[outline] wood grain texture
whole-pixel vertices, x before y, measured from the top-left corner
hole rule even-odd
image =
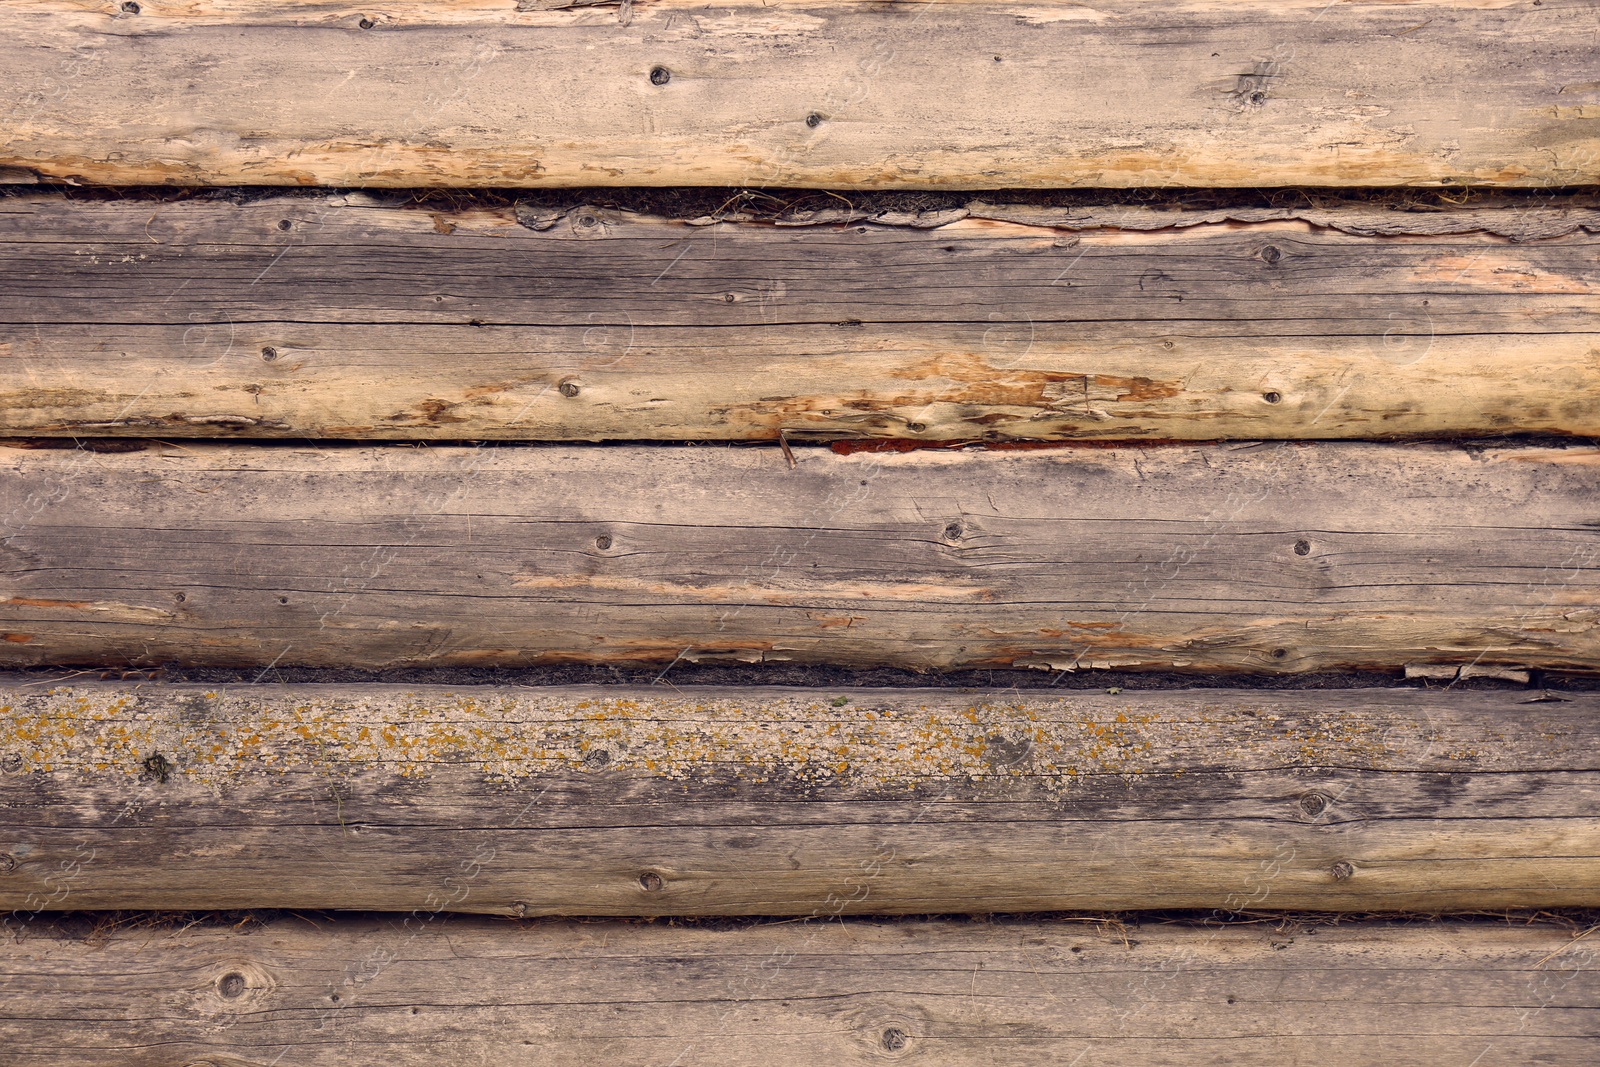
[[[1586,0],[1326,4],[1318,0],[895,3],[826,2],[704,4],[661,0],[602,6],[556,0],[397,4],[191,0],[12,0],[0,7],[0,68],[12,74],[0,102],[5,134],[0,164],[70,181],[122,184],[266,184],[361,186],[720,185],[935,188],[1477,184],[1508,186],[1582,185],[1600,180],[1599,89],[1592,61],[1593,4]]]
[[[885,435],[923,440],[1329,438],[1521,432],[1600,435],[1600,210],[1537,205],[1421,213],[1370,208],[1151,212],[1148,208],[1056,209],[977,204],[892,226],[854,220],[849,208],[809,213],[807,226],[673,221],[583,207],[566,212],[397,208],[358,195],[230,202],[81,202],[34,195],[0,202],[0,247],[10,270],[0,299],[0,432],[27,434],[478,439],[756,439]]]
[[[79,941],[24,927],[0,944],[9,995],[0,1004],[0,1039],[18,1067],[267,1067],[276,1064],[401,1067],[482,1064],[873,1064],[885,1062],[1019,1067],[1050,1063],[1105,1067],[1260,1067],[1335,1062],[1352,1067],[1504,1067],[1591,1063],[1600,1027],[1600,971],[1592,944],[1556,927],[1483,924],[1204,927],[1073,923],[791,923],[719,930],[603,922],[522,926],[490,919],[436,920],[423,916],[319,923],[290,917],[258,926],[122,929]]]
[[[1416,663],[1600,668],[1596,448],[1409,446],[1341,443],[842,454],[797,447],[793,469],[777,447],[325,447],[151,443],[140,451],[112,453],[0,446],[4,539],[0,663],[367,666],[770,660],[934,668],[1013,666],[1294,672],[1346,667],[1389,670]]]
[[[1558,701],[1527,691],[1023,691],[401,687],[373,686],[12,685],[0,694],[0,910],[277,908],[420,909],[517,915],[810,915],[1172,908],[1380,911],[1600,905],[1599,695],[1567,693]]]

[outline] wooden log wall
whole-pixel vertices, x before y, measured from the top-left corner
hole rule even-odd
[[[883,3],[854,0],[740,0],[710,7],[681,0],[436,0],[405,4],[310,0],[11,0],[0,9],[0,68],[12,73],[3,164],[50,178],[114,184],[399,186],[676,185],[951,188],[1469,184],[1536,187],[1593,184],[1600,176],[1592,4],[1586,0],[1355,2],[1329,5],[1321,0],[1139,0]]]
[[[1600,1025],[1600,973],[1593,944],[1546,925],[1257,924],[1217,928],[1072,922],[761,925],[727,930],[603,922],[523,924],[419,915],[337,923],[289,917],[266,923],[56,932],[34,927],[0,946],[11,995],[0,1002],[0,1035],[10,1061],[30,1067],[157,1067],[194,1063],[225,1067],[479,1064],[691,1063],[713,1065],[911,1062],[942,1065],[1070,1063],[1138,1067],[1153,1064],[1247,1067],[1334,1062],[1360,1067],[1518,1066],[1531,1063],[1589,1064]]]
[[[24,911],[157,908],[439,909],[507,915],[799,915],[1155,909],[1379,911],[1600,905],[1599,695],[1504,692],[1196,690],[1121,692],[626,687],[552,688],[17,683],[0,690],[1,907]]]
[[[0,20],[0,671],[0,1062],[36,1065],[807,1063],[1516,1065],[1593,1063],[1600,1023],[1593,915],[1600,899],[1595,671],[1600,670],[1599,103],[1592,0],[1105,0],[733,0],[717,7],[677,0],[8,0]],[[950,669],[1031,670],[1039,688],[940,686]],[[739,664],[740,687],[680,687],[682,664]],[[838,669],[920,671],[927,688],[871,689]],[[530,686],[526,667],[588,673],[586,685]],[[825,684],[773,688],[775,664]]]
[[[597,208],[395,206],[360,195],[229,201],[88,201],[51,194],[0,200],[0,249],[11,275],[0,295],[0,347],[17,369],[0,384],[0,433],[314,438],[656,440],[892,437],[925,440],[1383,438],[1516,433],[1600,434],[1595,316],[1600,309],[1600,209],[1577,197],[1418,212],[1351,203],[1322,209],[1151,210],[1130,204],[1068,209],[986,204],[869,216],[814,197],[779,219],[663,219]]]
[[[0,446],[12,533],[5,542],[0,661],[11,666],[79,664],[362,667],[775,661],[912,667],[1122,668],[1290,674],[1349,667],[1401,671],[1407,666],[1593,669],[1600,665],[1600,535],[1595,512],[1600,453],[1593,447],[1256,443],[1230,446],[1002,451],[852,452],[780,448],[281,446],[190,443],[108,453]]]

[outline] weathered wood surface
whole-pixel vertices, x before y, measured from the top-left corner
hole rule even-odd
[[[0,662],[364,667],[735,660],[949,667],[1110,667],[1287,672],[1432,664],[1593,669],[1600,667],[1600,529],[1595,528],[1600,449],[1339,443],[854,453],[796,447],[792,469],[779,447],[505,446],[501,447],[291,446],[149,442],[121,454],[0,445],[0,516],[5,517]]]
[[[778,449],[519,447],[283,447],[154,443],[121,455],[5,446],[8,597],[0,606],[6,662],[370,666],[737,659],[908,665],[1308,670],[1431,662],[1597,667],[1595,449],[1335,444],[844,455],[808,448],[792,470]]]
[[[10,0],[0,7],[0,68],[7,71],[0,164],[70,181],[122,184],[265,184],[363,186],[768,185],[934,188],[1479,184],[1510,186],[1582,185],[1600,180],[1600,87],[1593,64],[1593,5],[1587,0],[1326,3],[1321,0],[1106,0],[1092,6],[1048,0],[970,3],[747,2],[708,7],[696,0],[642,0],[606,6],[541,0],[361,5],[302,0]]]
[[[0,432],[33,434],[490,439],[772,439],[778,434],[967,440],[1005,438],[1324,438],[1524,432],[1600,435],[1600,210],[1527,206],[1424,213],[1371,209],[1173,211],[975,206],[936,214],[934,229],[856,223],[787,228],[748,222],[694,224],[582,207],[568,212],[458,211],[382,206],[365,197],[279,198],[254,202],[81,202],[44,195],[0,201],[0,252],[8,266],[0,306]],[[1410,227],[1433,235],[1358,236]],[[850,218],[846,207],[815,218]]]
[[[1331,1063],[1354,1067],[1500,1067],[1591,1063],[1600,1031],[1600,963],[1594,945],[1564,928],[1483,923],[1199,926],[1072,923],[822,922],[716,930],[614,922],[525,924],[421,915],[383,920],[278,919],[266,925],[124,928],[81,939],[16,924],[0,948],[8,995],[0,1004],[0,1033],[9,1063],[31,1067],[267,1067],[274,1064],[456,1067],[480,1063],[779,1065],[910,1063],[1027,1067],[1047,1063],[1133,1067],[1255,1067]]]
[[[12,684],[0,690],[0,910],[289,908],[419,909],[524,915],[786,915],[1154,908],[1392,910],[1600,905],[1599,694],[1568,693],[1556,701],[1529,691],[1039,691],[557,688]]]

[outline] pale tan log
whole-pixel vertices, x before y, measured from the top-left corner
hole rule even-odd
[[[1513,205],[1428,213],[1376,209],[1173,211],[968,206],[937,227],[819,224],[852,217],[849,209],[799,214],[817,225],[780,227],[749,221],[705,225],[584,208],[563,212],[465,210],[383,207],[364,197],[276,198],[254,202],[80,202],[36,195],[0,204],[0,246],[10,270],[0,303],[0,432],[26,434],[477,439],[754,439],[885,435],[930,440],[1120,438],[1334,438],[1523,432],[1600,435],[1600,301],[1595,274],[1600,210]]]
[[[10,0],[0,8],[0,67],[10,75],[0,102],[1,164],[71,181],[125,184],[252,184],[376,186],[769,185],[946,188],[1475,184],[1538,187],[1600,180],[1591,5],[1584,0],[1325,4],[1322,0],[1108,0],[1090,5],[1054,1],[981,3],[743,2],[709,8],[695,0],[644,0],[605,6],[542,0],[366,4],[263,0]]]
[[[1130,1067],[1256,1067],[1332,1063],[1353,1067],[1499,1067],[1591,1063],[1600,1021],[1600,968],[1595,947],[1561,926],[1485,923],[1198,926],[1077,922],[879,924],[823,922],[715,929],[607,922],[522,925],[480,919],[445,920],[423,913],[389,920],[284,917],[266,924],[126,927],[81,938],[18,924],[0,947],[8,994],[0,1004],[0,1041],[17,1067],[263,1067],[291,1063],[311,1067],[643,1064],[782,1065],[910,1063],[1031,1067],[1042,1063]]]
[[[1600,669],[1600,534],[1594,509],[1600,449],[1327,443],[838,454],[829,449],[760,447],[562,446],[270,446],[189,442],[115,453],[0,446],[0,516],[5,517],[0,662],[365,667],[732,660],[951,667],[1124,668],[1286,672],[1434,664]]]
[[[1380,911],[1600,905],[1600,823],[1591,801],[1600,783],[1600,695],[1514,691],[1036,691],[404,687],[369,685],[159,685],[14,683],[0,691],[0,910],[311,908],[460,911],[512,915],[800,915],[1154,908]]]

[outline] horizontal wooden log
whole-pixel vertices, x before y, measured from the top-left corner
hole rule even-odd
[[[1589,0],[1514,3],[1263,0],[1105,0],[1092,6],[1048,0],[891,4],[827,0],[706,6],[698,0],[640,0],[613,5],[541,0],[375,4],[302,0],[10,0],[0,8],[0,68],[7,71],[0,164],[78,183],[388,186],[763,185],[947,188],[1471,184],[1536,187],[1600,181],[1600,148]]]
[[[933,922],[784,924],[720,930],[608,922],[522,926],[482,919],[439,920],[417,917],[320,922],[292,917],[261,924],[115,928],[85,937],[25,927],[0,944],[8,995],[0,1004],[0,1040],[18,1067],[264,1067],[279,1063],[346,1067],[483,1064],[873,1064],[895,1059],[931,1064],[1281,1067],[1293,1063],[1337,1063],[1351,1067],[1519,1067],[1532,1063],[1589,1064],[1600,1028],[1600,970],[1594,945],[1557,926],[1476,923],[1224,926],[1038,922],[1007,924]]]
[[[403,687],[367,685],[232,686],[14,683],[0,691],[0,910],[286,908],[456,911],[513,915],[807,915],[1170,908],[1363,911],[1600,905],[1599,694],[1401,690],[1301,691],[1027,691]]]
[[[0,432],[27,434],[480,439],[751,439],[882,436],[931,440],[1117,438],[1220,439],[1391,437],[1529,432],[1600,435],[1600,209],[1530,205],[1422,213],[1372,208],[1152,212],[1138,207],[1067,209],[973,205],[901,226],[684,222],[583,207],[569,211],[399,208],[360,197],[279,198],[250,202],[81,202],[39,195],[0,202],[0,249],[9,267],[0,305]],[[843,210],[802,214],[811,223],[852,218]]]
[[[909,666],[1301,671],[1433,664],[1592,670],[1600,666],[1600,537],[1595,508],[1600,449],[1327,443],[838,454],[828,449],[767,447],[321,447],[152,443],[119,453],[0,446],[0,513],[7,525],[0,560],[0,663],[379,667],[734,660]]]

